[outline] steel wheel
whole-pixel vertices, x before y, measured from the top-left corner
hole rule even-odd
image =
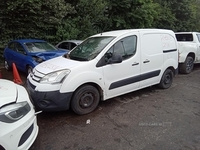
[[[168,88],[172,85],[173,79],[173,75],[174,77],[172,70],[171,69],[167,69],[163,74],[163,75],[159,84],[159,87],[164,88],[162,89],[166,89]]]
[[[77,114],[82,115],[87,114],[95,110],[98,105],[100,98],[99,92],[94,86],[88,85],[84,85],[76,90],[73,97],[71,104],[71,107],[73,111]]]
[[[194,65],[194,59],[190,56],[188,56],[183,64],[180,64],[180,73],[188,74],[192,72]]]

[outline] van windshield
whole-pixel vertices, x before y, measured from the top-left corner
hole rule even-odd
[[[104,37],[100,36],[102,37],[92,37],[87,39],[79,45],[73,50],[71,51],[69,55],[70,59],[82,61],[88,61],[93,59],[102,51],[104,47],[110,43],[115,37],[111,36],[112,37]]]

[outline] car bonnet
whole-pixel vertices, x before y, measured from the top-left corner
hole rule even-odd
[[[65,54],[69,51],[64,50],[66,51],[62,50],[55,50],[57,51],[45,52],[41,52],[33,53],[29,53],[29,55],[34,56],[36,56],[42,58],[43,60],[47,60],[63,55]]]
[[[68,59],[61,56],[60,57],[54,58],[47,61],[41,63],[35,67],[36,70],[44,74],[46,74],[57,71],[66,69],[70,69],[79,65],[80,63],[81,65],[81,62]]]
[[[0,107],[2,107],[4,105],[11,103],[16,102],[17,94],[17,88],[14,82],[8,80],[2,79],[0,79]]]

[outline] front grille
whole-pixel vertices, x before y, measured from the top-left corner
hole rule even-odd
[[[43,78],[45,75],[39,72],[35,69],[34,69],[32,74],[30,76],[32,79],[33,80],[37,82],[38,82],[42,79],[40,78]]]
[[[29,137],[31,134],[33,130],[33,125],[34,127],[33,123],[29,128],[27,131],[26,129],[26,131],[22,136],[19,142],[18,147],[22,145]]]

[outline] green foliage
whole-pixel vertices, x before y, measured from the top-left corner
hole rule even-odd
[[[84,39],[91,35],[101,32],[110,30],[130,28],[161,28],[170,29],[176,31],[200,31],[200,0],[124,0],[55,0],[47,0],[43,1],[39,0],[2,0],[0,4],[0,24],[1,26],[0,31],[1,35],[0,44],[1,54],[4,47],[10,40],[20,38],[37,38],[46,40],[54,44],[67,39]]]
[[[110,29],[115,29],[134,28],[145,28],[152,27],[153,19],[156,14],[155,7],[157,6],[150,0],[122,0],[124,1],[118,0],[111,0],[109,4],[109,10],[108,15],[112,23],[110,27]]]
[[[105,10],[107,5],[106,1],[102,0],[79,0],[76,6],[75,5],[76,14],[75,14],[71,17],[75,17],[72,20],[76,26],[79,30],[79,34],[76,36],[80,39],[81,38],[85,38],[96,33],[102,32],[105,28],[108,21],[108,18],[104,15],[106,10]]]
[[[7,43],[10,40],[20,38],[36,38],[50,40],[54,40],[55,36],[51,36],[55,34],[58,25],[61,24],[61,20],[69,13],[71,13],[72,9],[71,5],[64,2],[66,1],[62,0],[58,0],[56,1],[52,0],[48,0],[48,2],[44,1],[36,0],[17,0],[19,1],[11,0],[6,0],[3,5],[1,5],[0,9],[1,23],[3,27],[2,31],[2,35],[4,35],[2,41]],[[49,33],[55,33],[53,34],[47,34]]]
[[[200,13],[199,15],[200,6],[200,2],[196,0],[180,0],[182,1],[175,0],[177,1],[171,0],[165,0],[163,1],[159,0],[155,0],[155,4],[156,2],[159,6],[157,9],[157,13],[158,11],[160,15],[156,18],[155,19],[154,26],[160,28],[166,28],[171,29],[175,31],[199,31],[199,22]]]

